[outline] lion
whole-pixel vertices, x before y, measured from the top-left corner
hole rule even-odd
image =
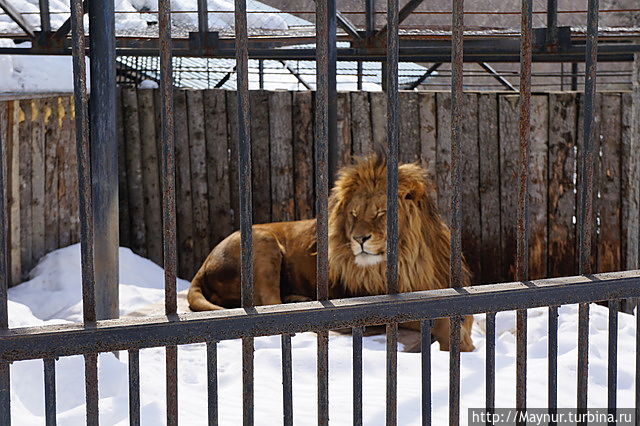
[[[341,169],[329,199],[329,297],[336,298],[386,294],[386,165],[383,157],[375,155],[356,160],[354,164]],[[445,288],[449,286],[450,231],[439,215],[431,194],[434,189],[427,177],[426,170],[417,164],[400,164],[398,168],[398,291],[407,292]],[[316,219],[253,225],[254,281],[254,305],[266,305],[314,300],[316,296]],[[188,294],[189,307],[194,311],[215,310],[240,307],[240,232],[235,232],[218,244],[210,253],[192,281]],[[449,350],[449,318],[436,319],[432,332],[442,350]],[[474,347],[471,337],[472,316],[465,316],[462,323],[460,345],[461,351],[472,351]],[[470,283],[470,272],[463,260],[462,286]],[[420,326],[417,321],[400,325],[418,331]]]

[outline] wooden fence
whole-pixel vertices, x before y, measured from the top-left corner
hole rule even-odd
[[[11,227],[11,265],[16,277],[25,274],[46,251],[78,241],[76,168],[72,103],[69,97],[4,102],[1,107],[3,130],[8,135]],[[191,91],[175,90],[178,246],[179,275],[190,279],[213,246],[238,227],[236,92],[219,90]],[[516,247],[516,218],[518,142],[518,95],[497,93],[466,93],[463,110],[463,250],[477,282],[497,282],[513,279]],[[576,191],[577,160],[582,140],[582,96],[577,93],[546,93],[532,95],[531,121],[530,240],[530,278],[577,274]],[[251,93],[252,180],[255,223],[314,217],[314,157],[313,138],[314,96],[312,92],[258,91]],[[600,154],[594,178],[596,195],[592,261],[594,272],[637,268],[638,251],[638,222],[640,174],[638,168],[640,130],[632,124],[632,93],[598,93],[597,98],[597,150]],[[123,88],[119,92],[120,244],[162,264],[160,167],[159,162],[159,91]],[[450,94],[439,92],[401,92],[400,161],[418,161],[427,167],[437,187],[437,203],[444,217],[448,218],[450,189]],[[368,153],[386,144],[386,95],[376,92],[343,92],[338,94],[338,134],[341,163],[349,163],[352,156]]]

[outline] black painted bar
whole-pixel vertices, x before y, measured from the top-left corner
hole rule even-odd
[[[140,385],[139,362],[139,350],[129,350],[128,355],[129,389],[129,421],[131,426],[135,426],[140,425]]]
[[[620,304],[619,300],[610,300],[608,303],[609,314],[608,329],[608,366],[607,370],[608,374],[608,412],[614,416],[616,415],[617,401],[617,374],[618,370],[617,365],[618,326],[618,313],[620,309]]]
[[[56,415],[56,379],[55,360],[50,358],[43,360],[44,368],[44,382],[45,404],[45,421],[47,426],[54,426],[57,424]]]
[[[548,341],[548,406],[550,414],[556,414],[558,406],[557,401],[557,392],[558,384],[557,380],[558,366],[558,306],[549,306]]]
[[[85,361],[85,385],[86,407],[86,424],[89,426],[98,426],[99,422],[98,413],[98,403],[99,399],[98,388],[98,373],[97,360],[98,356],[97,353],[88,353],[84,355]]]
[[[353,426],[362,426],[362,390],[363,366],[362,351],[363,327],[354,327],[352,333],[352,340],[353,386]]]
[[[178,350],[176,345],[167,345],[165,349],[166,395],[167,413],[167,426],[177,426],[178,422],[178,392],[177,377],[178,371],[177,367],[178,363]]]
[[[217,362],[217,343],[214,341],[208,341],[206,345],[207,349],[207,373],[208,381],[207,379],[208,401],[208,422],[209,426],[216,426],[218,423],[218,407]]]
[[[7,143],[4,132],[0,132],[0,331],[8,329],[8,301],[7,292],[9,285],[9,261],[8,257],[9,249],[9,244],[7,188]],[[8,363],[0,362],[0,424],[11,425],[10,387],[10,368]]]
[[[432,321],[426,320],[421,322],[421,361],[422,379],[421,383],[422,399],[422,426],[430,426],[432,419],[431,383],[431,335]]]
[[[457,426],[460,422],[460,331],[462,318],[458,316],[450,318],[450,371],[449,394],[449,422],[450,426]]]
[[[283,385],[283,424],[286,426],[293,426],[293,412],[292,389],[292,354],[291,335],[287,334],[283,334],[281,337],[282,347],[282,363]]]
[[[495,405],[495,333],[496,327],[495,323],[496,317],[496,312],[486,312],[486,358],[485,362],[486,388],[486,400],[485,404],[486,412],[490,414],[494,413]]]

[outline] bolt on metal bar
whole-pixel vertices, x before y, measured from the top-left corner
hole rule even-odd
[[[557,379],[558,367],[558,306],[550,306],[548,313],[549,322],[548,323],[548,406],[550,414],[556,414],[558,406],[557,399],[557,393],[558,383]]]
[[[317,299],[321,301],[328,299],[328,196],[330,182],[334,179],[337,163],[336,134],[336,93],[335,89],[336,55],[336,0],[316,1],[316,80],[315,143],[316,177],[317,255],[316,263],[317,285]],[[328,336],[325,331],[317,332],[317,357],[318,425],[327,425],[329,420],[328,399]]]
[[[528,278],[528,265],[529,253],[528,249],[529,233],[529,217],[528,200],[530,141],[531,72],[532,60],[532,0],[522,0],[521,25],[521,38],[519,116],[519,165],[517,223],[516,279],[525,282]],[[527,344],[527,310],[517,310],[516,349],[516,409],[526,411]],[[517,424],[523,424],[520,420]]]
[[[9,261],[8,257],[9,249],[8,209],[7,188],[7,142],[5,133],[0,131],[0,331],[8,328],[8,299],[7,292],[9,285]],[[7,425],[11,425],[10,382],[10,370],[9,363],[0,362],[0,424]]]
[[[98,403],[99,399],[98,390],[98,370],[97,363],[98,353],[90,353],[84,355],[85,361],[85,386],[86,408],[86,424],[89,426],[98,426],[99,422],[98,413]]]
[[[86,83],[86,67],[85,54],[86,42],[83,23],[84,10],[81,0],[72,0],[70,5],[71,13],[71,22],[74,88],[74,97],[76,136],[76,145],[78,164],[79,211],[80,215],[81,249],[83,316],[85,322],[96,322],[96,302],[93,241],[94,237],[94,229],[92,199],[91,152],[89,139],[88,104],[88,97]]]
[[[486,399],[485,406],[487,414],[493,414],[495,407],[495,337],[496,327],[495,322],[496,316],[496,312],[488,312],[486,315],[486,354],[485,367],[486,383]]]
[[[452,187],[450,217],[451,238],[450,243],[450,287],[455,288],[462,286],[461,215],[461,185],[462,153],[461,149],[462,135],[463,73],[463,50],[464,0],[452,0],[451,79],[451,183]],[[451,317],[450,322],[450,340],[449,425],[459,425],[460,407],[460,317]]]
[[[49,0],[39,0],[39,4],[40,24],[42,32],[50,32],[51,30],[50,13]]]
[[[208,422],[209,426],[216,426],[218,423],[218,388],[217,365],[217,342],[213,341],[209,341],[206,343],[207,357],[207,369],[208,413]]]
[[[363,327],[355,327],[352,331],[352,347],[353,381],[353,426],[362,426],[362,385],[363,371],[362,360],[363,362],[362,353]]]
[[[55,426],[57,422],[56,419],[56,382],[55,359],[49,358],[43,360],[44,368],[44,380],[45,402],[45,420],[47,426]]]
[[[584,141],[581,156],[580,206],[578,210],[579,244],[579,270],[582,275],[591,273],[590,261],[593,217],[593,177],[596,154],[594,149],[595,131],[594,121],[595,117],[595,98],[598,44],[597,40],[598,24],[598,0],[588,0],[585,72],[584,130]],[[589,313],[589,305],[584,303],[579,306],[578,332],[577,399],[577,408],[583,410],[587,408],[588,377]]]
[[[422,401],[422,405],[421,409],[422,415],[422,425],[427,426],[431,425],[432,418],[431,383],[431,332],[433,321],[429,320],[423,320],[421,323],[421,363],[422,379],[421,383]]]
[[[608,413],[615,417],[617,404],[617,374],[618,370],[617,365],[618,326],[618,312],[620,309],[620,304],[619,300],[610,300],[608,303],[609,314],[608,329],[608,366],[607,370],[608,374]]]
[[[238,138],[238,163],[240,202],[241,268],[241,291],[242,307],[248,308],[253,306],[253,258],[252,235],[251,153],[250,126],[250,105],[248,79],[248,38],[246,4],[246,0],[235,0],[235,26],[237,90]],[[252,338],[243,338],[242,345],[243,373],[243,422],[245,426],[254,425],[254,344]]]
[[[131,426],[136,426],[140,425],[140,385],[139,362],[139,350],[134,349],[128,351],[128,361],[129,383],[129,421]]]
[[[386,256],[387,263],[386,268],[387,294],[398,294],[398,172],[399,128],[399,84],[398,80],[399,44],[399,0],[387,0],[387,29],[386,33],[387,45],[386,77],[387,111],[387,203],[386,228],[387,233]],[[397,349],[398,333],[397,324],[387,324],[386,328],[387,350],[386,407],[386,422],[388,426],[397,424]]]
[[[283,424],[286,426],[293,426],[292,376],[292,353],[291,334],[281,334],[282,364],[283,386]]]

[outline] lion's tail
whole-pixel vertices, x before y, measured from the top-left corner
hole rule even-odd
[[[200,311],[221,310],[225,308],[210,302],[205,296],[202,290],[204,278],[204,266],[198,272],[192,281],[188,293],[187,298],[191,311]]]

